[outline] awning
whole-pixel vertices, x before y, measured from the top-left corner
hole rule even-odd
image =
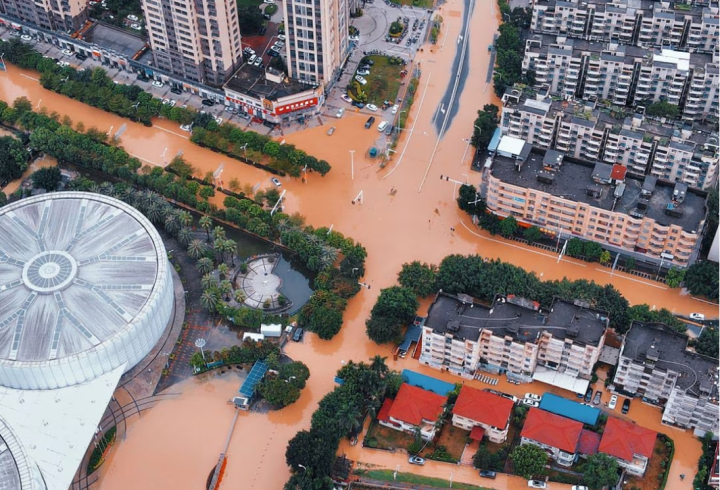
[[[470,433],[470,439],[478,441],[482,441],[484,434],[484,429],[480,426],[474,426]]]
[[[572,392],[578,394],[586,392],[589,385],[589,380],[582,379],[578,378],[573,375],[564,373],[538,366],[533,375],[534,380],[549,384]]]

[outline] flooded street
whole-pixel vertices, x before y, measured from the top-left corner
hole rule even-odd
[[[281,489],[290,474],[284,456],[287,441],[299,430],[307,428],[319,400],[334,387],[333,375],[347,360],[365,360],[376,354],[387,356],[391,369],[413,369],[454,383],[461,380],[421,366],[410,358],[392,361],[389,346],[376,346],[367,339],[364,324],[381,288],[393,285],[402,263],[416,260],[437,263],[449,253],[478,254],[511,262],[547,279],[582,278],[615,285],[631,303],[644,303],[682,313],[699,312],[715,316],[718,310],[657,283],[622,274],[609,275],[600,265],[565,259],[558,263],[556,254],[492,237],[471,225],[469,217],[457,209],[454,183],[440,180],[440,175],[477,184],[481,175],[468,170],[473,151],[466,145],[478,110],[486,103],[499,103],[491,85],[485,86],[490,54],[486,51],[498,26],[498,12],[493,0],[477,0],[470,25],[471,37],[465,63],[469,63],[469,77],[457,95],[458,112],[438,145],[435,118],[446,117],[438,109],[449,84],[455,80],[452,65],[464,17],[461,0],[452,0],[438,9],[444,20],[439,44],[418,54],[422,74],[409,120],[390,163],[384,168],[364,155],[379,137],[375,128],[363,129],[366,116],[348,111],[340,121],[324,116],[325,126],[287,135],[284,139],[318,158],[326,159],[334,168],[325,178],[311,173],[307,184],[287,178],[281,179],[287,192],[286,211],[303,213],[310,225],[333,227],[363,244],[369,250],[364,281],[372,285],[349,302],[342,331],[332,341],[323,341],[308,333],[303,343],[288,343],[286,354],[309,365],[311,376],[298,403],[271,414],[240,413],[228,451],[228,464],[220,488],[270,490]],[[234,411],[226,402],[238,391],[241,382],[228,373],[208,381],[191,379],[170,389],[183,394],[176,400],[165,401],[132,421],[126,438],[118,444],[100,471],[102,490],[155,489],[195,490],[202,487],[224,446]],[[191,144],[177,125],[163,119],[150,129],[45,90],[33,78],[37,75],[10,66],[8,73],[0,73],[0,98],[9,101],[24,95],[40,106],[103,130],[128,125],[120,142],[128,151],[148,164],[163,165],[181,150],[201,175],[225,162],[224,181],[236,177],[243,184],[270,186],[270,174]],[[642,425],[669,434],[677,445],[668,488],[691,489],[691,477],[680,483],[679,473],[692,474],[701,450],[690,434],[659,426],[660,411],[636,401],[629,414]],[[352,459],[408,471],[404,456],[367,451],[358,446],[342,446]],[[432,462],[414,471],[444,478],[450,477],[451,466]],[[516,490],[527,486],[523,479],[503,476],[490,484],[495,488]],[[486,485],[471,468],[454,468],[454,480]],[[510,385],[501,379],[497,389],[522,395],[529,387]],[[351,202],[362,190],[364,202]],[[330,125],[337,127],[332,137],[326,134]],[[353,178],[350,150],[355,150]],[[544,387],[534,385],[531,391],[542,392]],[[481,388],[486,386],[474,381],[468,383]],[[551,488],[567,488],[554,482]]]

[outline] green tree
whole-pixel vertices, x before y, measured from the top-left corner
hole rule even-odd
[[[604,265],[608,265],[610,262],[612,257],[611,256],[610,252],[606,250],[603,250],[600,255],[599,258],[599,262]]]
[[[679,116],[680,110],[677,105],[671,104],[665,101],[659,101],[654,103],[647,107],[646,112],[647,115],[655,117],[676,118]]]
[[[260,30],[263,24],[262,12],[254,5],[250,5],[238,4],[238,14],[240,33],[241,31],[243,36],[249,36],[256,35]]]
[[[19,179],[27,167],[28,153],[25,149],[20,141],[12,137],[0,137],[0,181]]]
[[[548,457],[544,450],[538,446],[529,443],[514,447],[509,456],[512,461],[515,474],[517,474],[527,479],[529,479],[541,473],[547,463]]]
[[[210,229],[212,228],[213,224],[212,219],[208,216],[202,216],[199,220],[199,224],[202,229],[206,231],[207,235],[207,239],[209,242],[210,238]]]
[[[478,111],[478,116],[474,122],[473,133],[471,140],[471,144],[475,147],[478,152],[484,152],[487,148],[498,126],[499,120],[499,108],[492,104],[485,104],[482,111]]]
[[[258,387],[258,391],[261,396],[271,404],[276,406],[283,407],[287,406],[295,402],[300,397],[301,391],[297,387],[278,377],[266,377]]]
[[[1,191],[0,192],[0,207],[2,207],[7,204],[8,200],[8,199],[5,193]]]
[[[584,254],[587,258],[587,259],[591,261],[595,261],[599,259],[603,251],[602,247],[596,242],[586,242],[584,246]]]
[[[500,223],[500,233],[504,236],[508,238],[514,236],[518,228],[518,223],[516,219],[512,214],[504,219]]]
[[[676,288],[680,287],[680,286],[683,281],[685,277],[686,271],[685,269],[679,269],[675,267],[671,267],[668,272],[666,277],[666,281],[667,285],[671,288]]]
[[[647,304],[631,306],[627,312],[628,322],[637,321],[648,323],[663,323],[681,333],[685,332],[687,328],[684,322],[675,317],[672,312],[664,308],[657,310],[651,310]]]
[[[287,364],[282,364],[279,369],[279,376],[281,379],[286,380],[292,385],[301,390],[305,387],[306,383],[310,376],[310,372],[307,366],[303,363],[299,361],[295,361]]]
[[[462,184],[459,190],[459,195],[457,199],[458,207],[467,213],[472,216],[481,216],[485,213],[486,205],[485,201],[480,198],[477,190],[474,186],[467,184]]]
[[[543,236],[542,232],[538,227],[533,225],[525,229],[523,233],[524,238],[530,243],[540,240]]]
[[[211,259],[207,257],[202,257],[197,261],[196,266],[197,270],[203,275],[210,273],[213,269],[213,263]]]
[[[414,291],[408,288],[395,286],[383,289],[376,303],[371,311],[371,317],[366,321],[367,333],[370,339],[379,344],[398,340],[401,335],[401,330],[414,316],[419,306]]]
[[[422,263],[418,261],[414,261],[410,263],[403,264],[402,268],[398,275],[398,281],[402,287],[411,289],[417,296],[424,298],[436,292],[435,281],[438,267],[432,264]]]
[[[579,257],[585,255],[585,242],[577,238],[572,238],[568,240],[567,245],[566,254],[572,257]]]
[[[707,260],[701,262],[697,262],[688,269],[685,276],[685,283],[690,293],[707,297],[709,300],[718,301],[719,297],[718,285],[719,279],[717,264]]]
[[[473,466],[476,468],[497,471],[502,471],[503,467],[503,463],[502,459],[498,453],[491,452],[485,444],[481,444],[473,457]]]
[[[199,239],[192,239],[188,245],[187,251],[189,256],[194,259],[197,259],[204,255],[206,248],[205,244]]]
[[[289,442],[286,451],[286,462],[292,471],[301,473],[306,472],[312,475],[320,476],[330,474],[336,456],[337,444],[328,444],[329,440],[326,434],[321,430],[313,428],[310,431],[304,430],[297,433]]]
[[[33,186],[36,188],[44,189],[48,191],[55,191],[58,187],[61,181],[61,173],[58,167],[44,167],[34,172],[31,177],[33,182]]]
[[[619,467],[616,459],[602,453],[597,453],[592,455],[588,456],[586,463],[583,470],[583,482],[592,490],[601,490],[605,487],[614,487],[619,479],[618,471]]]
[[[201,305],[209,311],[214,312],[219,302],[219,299],[216,292],[213,290],[205,290],[200,297],[200,301]]]
[[[713,326],[705,326],[702,331],[697,341],[695,348],[696,352],[716,359],[719,357],[718,346],[720,342],[720,338],[718,334],[718,328]]]

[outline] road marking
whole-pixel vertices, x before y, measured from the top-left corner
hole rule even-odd
[[[707,300],[691,296],[691,299],[711,305],[717,308],[718,304]]]
[[[648,286],[663,290],[667,290],[669,288],[643,281],[630,277],[617,275],[617,277],[628,280],[643,284]],[[607,274],[611,274],[611,272],[606,271],[602,269],[596,268],[594,269],[596,270]],[[653,305],[653,310],[655,307],[655,305]]]
[[[396,164],[383,178],[383,180],[388,177],[398,168],[407,149],[411,138],[414,133],[414,129],[419,117],[432,73],[430,72],[426,81],[425,90],[424,88],[423,92],[415,119],[414,119],[412,128],[409,129],[410,133],[407,139],[403,150],[400,155]],[[409,117],[409,115],[405,117]]]
[[[463,222],[461,220],[461,224],[472,234],[482,239],[499,244],[510,247],[515,248],[532,253],[544,256],[555,260],[556,256],[527,248],[516,245],[505,240],[499,240],[483,236],[470,228]],[[560,260],[569,264],[578,266],[583,267],[588,267],[584,264],[582,264],[563,258]]]
[[[156,166],[163,167],[164,167],[164,164],[159,164],[150,160],[144,158],[134,154],[128,152],[129,155],[138,159],[152,164]]]
[[[36,78],[34,78],[24,74],[21,74],[21,76],[22,76],[29,79],[33,80],[37,82],[41,81],[40,80]]]
[[[155,128],[169,133],[185,139],[188,140],[189,138],[183,135],[166,129],[156,125],[152,126]]]

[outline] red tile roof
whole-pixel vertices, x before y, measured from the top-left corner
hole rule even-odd
[[[443,406],[447,400],[446,397],[437,394],[408,384],[402,384],[394,401],[389,411],[389,416],[397,420],[414,425],[419,425],[425,420],[436,421],[441,415],[443,410]]]
[[[624,166],[619,164],[614,164],[611,171],[611,178],[615,180],[624,180],[627,172],[627,167]]]
[[[513,402],[508,399],[492,393],[465,386],[463,386],[454,406],[453,413],[480,423],[489,425],[501,429],[505,428],[510,417],[513,407]]]
[[[386,422],[389,421],[389,413],[393,405],[394,400],[390,398],[386,398],[384,401],[380,411],[378,414],[377,419],[380,421]]]
[[[581,432],[578,447],[578,453],[586,455],[591,455],[597,453],[601,438],[601,435],[597,433],[583,429]]]
[[[607,421],[599,447],[599,451],[626,461],[632,461],[633,455],[637,454],[649,458],[652,454],[657,436],[657,432],[647,429],[636,424],[627,422],[614,417],[609,417]]]
[[[536,408],[530,408],[525,421],[521,436],[562,450],[568,453],[574,454],[577,449],[581,431],[583,427],[582,423]]]
[[[478,441],[482,441],[484,434],[484,429],[480,426],[474,426],[469,435],[470,439]]]

